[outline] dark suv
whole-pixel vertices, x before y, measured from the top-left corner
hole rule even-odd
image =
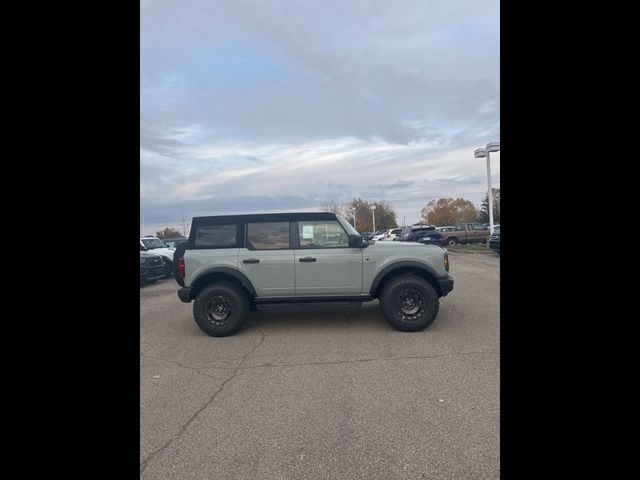
[[[490,236],[489,241],[489,248],[493,250],[497,253],[500,254],[500,226],[496,226],[495,228],[494,226],[494,233]]]
[[[440,245],[441,243],[442,234],[436,230],[436,226],[413,226],[409,227],[406,227],[399,236],[398,241],[406,241],[424,243],[435,244]]]
[[[164,278],[166,273],[165,264],[162,257],[158,255],[144,252],[140,252],[140,285],[151,282]]]

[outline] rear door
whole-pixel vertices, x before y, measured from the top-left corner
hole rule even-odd
[[[245,241],[244,248],[239,248],[238,263],[239,270],[247,276],[252,283],[259,297],[293,296],[295,292],[294,275],[294,254],[290,242],[290,222],[256,222],[245,224]]]
[[[363,249],[349,246],[348,234],[337,220],[323,220],[319,221],[297,221],[297,235],[295,239],[295,275],[296,283],[295,292],[296,296],[333,296],[358,295],[362,293],[363,270]]]

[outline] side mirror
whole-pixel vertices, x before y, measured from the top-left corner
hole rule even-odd
[[[145,251],[147,250],[145,246],[141,245],[140,246],[140,251]]]
[[[349,237],[349,247],[362,248],[366,246],[366,245],[363,240],[363,238],[359,235],[354,234],[350,234]]]

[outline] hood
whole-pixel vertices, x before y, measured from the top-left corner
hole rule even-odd
[[[146,253],[154,255],[159,255],[167,257],[171,259],[173,258],[174,252],[175,250],[167,248],[155,248],[149,250],[143,253]]]

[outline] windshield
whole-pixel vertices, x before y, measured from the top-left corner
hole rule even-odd
[[[160,240],[155,238],[150,238],[146,239],[141,239],[141,240],[146,248],[149,249],[162,248],[166,248],[165,244]]]
[[[353,234],[358,235],[360,235],[346,219],[339,215],[335,215],[340,223],[345,229],[349,235]]]

